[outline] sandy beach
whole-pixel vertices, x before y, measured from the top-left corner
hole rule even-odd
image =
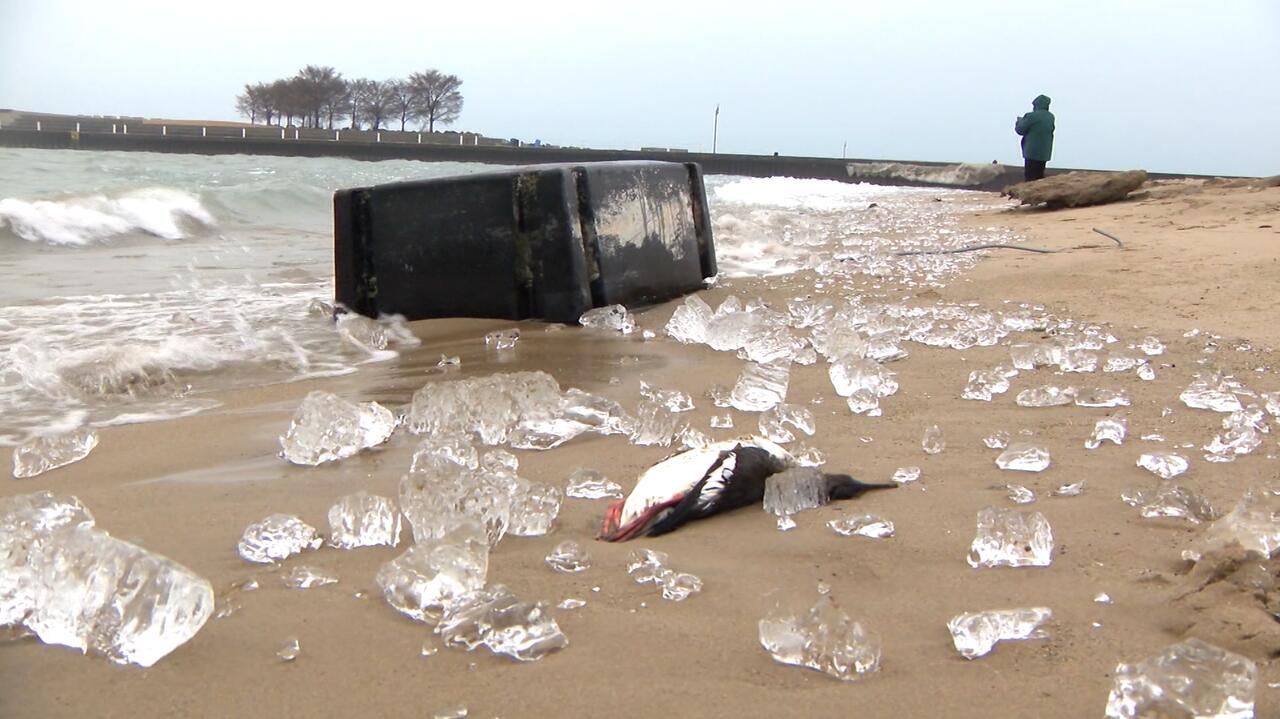
[[[1010,364],[1009,344],[1052,340],[1042,331],[1016,331],[994,346],[957,350],[904,342],[910,357],[890,364],[901,389],[882,401],[883,417],[855,416],[833,389],[824,363],[793,367],[787,401],[811,408],[818,432],[802,441],[825,454],[827,469],[886,482],[897,467],[920,466],[920,482],[798,514],[796,530],[780,532],[773,517],[754,507],[696,523],[667,536],[618,544],[593,541],[606,503],[566,498],[554,532],[542,538],[505,538],[491,553],[489,578],[532,600],[585,599],[583,609],[552,611],[571,642],[566,650],[529,664],[453,648],[420,656],[432,629],[395,612],[380,596],[373,575],[407,546],[343,551],[325,547],[271,568],[247,564],[234,549],[244,527],[274,512],[293,513],[324,531],[328,507],[339,497],[360,490],[393,497],[419,438],[402,431],[377,450],[316,468],[291,466],[276,456],[293,410],[313,388],[399,408],[426,382],[540,368],[560,382],[634,406],[641,381],[692,394],[691,424],[717,439],[756,431],[757,415],[713,406],[706,388],[732,385],[745,363],[732,353],[671,341],[662,331],[679,301],[636,312],[638,327],[658,333],[652,341],[523,322],[520,345],[504,356],[485,349],[482,335],[509,322],[446,320],[413,323],[422,346],[348,376],[217,393],[218,410],[165,422],[104,428],[99,446],[83,461],[32,479],[0,483],[1,496],[47,490],[79,496],[109,533],[170,557],[210,580],[222,600],[236,583],[256,577],[261,589],[238,594],[243,610],[209,622],[196,637],[148,670],[122,666],[29,639],[0,643],[0,717],[430,716],[461,705],[474,717],[693,716],[708,717],[1100,717],[1117,662],[1142,660],[1181,638],[1196,636],[1259,662],[1257,717],[1280,715],[1279,626],[1264,606],[1280,602],[1275,586],[1250,592],[1223,581],[1200,587],[1178,555],[1203,529],[1174,519],[1145,519],[1119,499],[1122,491],[1155,487],[1161,480],[1134,463],[1144,451],[1175,450],[1192,460],[1184,483],[1225,513],[1251,483],[1276,478],[1276,422],[1257,451],[1223,464],[1201,458],[1225,415],[1188,408],[1177,398],[1196,373],[1215,368],[1260,393],[1280,390],[1273,347],[1280,345],[1273,294],[1280,281],[1280,188],[1188,183],[1157,184],[1120,204],[1053,212],[1000,206],[995,195],[979,195],[964,224],[1005,230],[1055,255],[995,250],[941,288],[887,277],[826,278],[810,270],[769,278],[724,280],[700,294],[713,307],[730,294],[780,308],[796,296],[867,299],[923,307],[973,304],[972,310],[1013,311],[1019,303],[1042,306],[1048,315],[1102,328],[1117,339],[1102,356],[1156,336],[1168,350],[1149,359],[1157,378],[1144,382],[1134,373],[1023,371],[991,402],[960,399],[969,371]],[[757,626],[775,591],[814,597],[820,580],[843,608],[883,637],[882,668],[852,683],[774,662],[758,643]],[[1014,506],[1002,486],[1013,481],[1033,489],[1056,537],[1049,568],[973,569],[965,561],[980,508]],[[547,452],[518,451],[521,476],[562,486],[576,467],[597,468],[629,490],[641,470],[673,451],[590,434]],[[963,611],[1037,606],[1053,609],[1046,639],[999,644],[989,656],[967,661],[953,647],[945,623]],[[1019,390],[1049,384],[1126,390],[1129,436],[1121,446],[1083,447],[1097,420],[1117,410],[1080,407],[1025,408],[1014,403]],[[673,566],[703,579],[703,592],[677,604],[627,578],[626,555],[641,547],[668,552]],[[982,439],[997,429],[1048,447],[1053,464],[1041,473],[1000,471]],[[897,536],[882,540],[838,536],[825,523],[856,511],[893,520]],[[556,574],[542,560],[556,543],[572,537],[586,544],[594,565],[581,575]],[[285,588],[278,576],[296,563],[319,566],[341,577],[336,585],[306,590]],[[942,428],[947,449],[932,456],[921,451],[921,434],[932,423]],[[302,654],[293,662],[278,661],[275,648],[295,635]],[[435,374],[440,354],[460,356],[461,369]],[[1084,479],[1080,496],[1054,497],[1052,489]],[[710,417],[729,412],[733,429],[710,429]],[[1123,240],[1124,248],[1091,231],[1096,226]]]

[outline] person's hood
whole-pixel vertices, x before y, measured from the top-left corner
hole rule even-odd
[[[1048,96],[1042,94],[1036,97],[1033,101],[1033,109],[1038,110],[1048,110],[1051,100]]]

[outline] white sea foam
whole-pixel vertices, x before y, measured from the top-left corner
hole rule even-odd
[[[9,197],[0,200],[0,226],[6,226],[17,236],[29,242],[56,245],[82,246],[106,241],[134,231],[168,240],[182,240],[192,232],[214,226],[215,220],[195,195],[163,186],[126,191],[115,196],[96,194],[54,200],[40,199],[31,200]]]

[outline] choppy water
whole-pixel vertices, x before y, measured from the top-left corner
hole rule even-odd
[[[84,423],[118,423],[175,416],[212,407],[208,391],[355,371],[361,363],[388,358],[344,341],[324,314],[307,310],[314,300],[332,300],[332,192],[340,188],[488,170],[494,166],[406,161],[362,162],[337,158],[294,158],[0,149],[0,268],[6,279],[0,290],[0,444],[13,444],[32,434]],[[843,258],[868,263],[873,272],[887,249],[965,242],[965,233],[956,230],[954,204],[934,202],[941,196],[961,197],[968,194],[784,178],[710,177],[708,188],[721,271],[732,276],[783,274]],[[939,280],[965,262],[953,256],[944,262],[926,259],[908,267],[926,281]]]

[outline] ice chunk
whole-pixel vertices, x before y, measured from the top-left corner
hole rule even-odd
[[[410,473],[426,473],[440,471],[447,465],[472,469],[479,467],[478,452],[465,434],[430,435],[419,442],[411,458]]]
[[[837,520],[832,520],[827,523],[832,530],[843,536],[860,536],[878,539],[893,537],[895,533],[895,528],[892,522],[884,518],[868,514],[856,514]]]
[[[568,647],[567,638],[541,602],[523,602],[517,599],[506,586],[498,584],[488,589],[477,589],[450,602],[435,630],[446,645],[463,647],[470,651],[482,645],[495,654],[505,655],[520,661],[535,661],[552,652]]]
[[[829,378],[835,391],[841,396],[848,397],[858,390],[866,390],[878,397],[889,396],[897,392],[899,386],[894,372],[885,368],[877,362],[852,355],[847,355],[833,362],[828,369]]]
[[[1133,491],[1122,493],[1122,500],[1130,506],[1137,507],[1144,518],[1175,518],[1184,519],[1193,524],[1210,521],[1217,517],[1216,511],[1207,500],[1189,489],[1173,483],[1161,483],[1157,488],[1149,490]]]
[[[1038,472],[1042,471],[1050,466],[1050,455],[1047,449],[1039,445],[1028,443],[1012,443],[997,457],[996,464],[1001,469],[1019,471]]]
[[[1036,493],[1031,489],[1022,485],[1012,484],[1005,485],[1008,492],[1008,497],[1017,504],[1027,504],[1036,502]]]
[[[487,577],[489,548],[488,537],[483,527],[476,521],[464,521],[440,538],[421,540],[399,557],[384,564],[375,579],[387,602],[394,608],[419,621],[427,621],[431,612],[441,609],[446,604],[483,587]]]
[[[792,326],[796,328],[805,328],[823,324],[835,311],[835,307],[831,299],[821,298],[793,298],[788,301],[788,312]]]
[[[1016,402],[1019,406],[1028,407],[1045,407],[1069,405],[1073,402],[1076,394],[1076,389],[1069,387],[1064,388],[1052,385],[1045,385],[1040,387],[1023,390],[1016,397]]]
[[[294,660],[299,656],[301,651],[299,640],[295,637],[289,637],[280,644],[277,649],[276,655],[281,661],[290,662]]]
[[[500,351],[513,349],[520,340],[520,331],[516,327],[507,329],[494,331],[487,333],[484,337],[486,347]]]
[[[634,318],[624,305],[617,304],[594,308],[583,313],[579,319],[579,324],[586,328],[617,332],[624,335],[632,333],[636,327]]]
[[[1206,377],[1202,375],[1196,375],[1194,379],[1180,395],[1181,401],[1187,406],[1192,408],[1207,409],[1219,412],[1237,412],[1243,408],[1237,396],[1230,391],[1233,387],[1231,383],[1219,376],[1213,375]]]
[[[553,570],[563,573],[576,573],[584,571],[591,566],[590,556],[576,540],[565,540],[557,545],[550,554],[546,556],[545,561]]]
[[[395,547],[399,542],[401,523],[400,514],[391,499],[361,491],[341,498],[328,510],[328,518],[330,530],[329,542],[331,546],[346,549],[361,547],[385,545]]]
[[[907,484],[919,480],[921,473],[920,467],[914,466],[908,466],[906,467],[900,467],[896,469],[892,477],[893,481],[899,484]]]
[[[1137,347],[1140,351],[1149,356],[1155,356],[1163,354],[1166,348],[1164,344],[1157,338],[1153,336],[1146,336]]]
[[[1081,480],[1077,482],[1060,486],[1052,492],[1053,496],[1069,497],[1073,496],[1077,496],[1083,493],[1086,484],[1086,480]]]
[[[1099,357],[1096,353],[1080,348],[1062,350],[1058,358],[1059,369],[1064,372],[1091,373],[1096,371],[1099,363]]]
[[[982,440],[984,445],[992,449],[1003,449],[1007,447],[1009,440],[1009,433],[1002,430],[996,430]]]
[[[707,331],[713,315],[711,308],[707,303],[695,295],[690,295],[673,313],[665,328],[667,335],[682,343],[705,343],[707,339]]]
[[[994,395],[1006,393],[1010,386],[1009,378],[998,368],[994,370],[975,370],[970,373],[968,382],[961,395],[963,399],[983,401],[990,401]]]
[[[1114,672],[1114,684],[1107,701],[1105,715],[1109,719],[1134,719],[1146,717],[1184,717],[1200,719],[1253,719],[1258,666],[1247,658],[1194,638],[1170,646],[1155,656],[1135,664],[1119,663]]]
[[[922,439],[921,446],[924,452],[928,454],[938,454],[945,450],[946,443],[941,428],[937,425],[929,425],[925,429]]]
[[[35,606],[24,623],[43,641],[101,654],[117,664],[132,663],[147,668],[193,637],[211,616],[215,605],[214,592],[208,581],[170,560],[82,523],[62,528],[45,540],[35,572]]]
[[[566,598],[557,605],[558,609],[570,611],[582,608],[582,607],[586,606],[586,601],[575,598]]]
[[[1097,419],[1092,435],[1085,443],[1085,447],[1089,449],[1096,449],[1105,441],[1110,441],[1117,445],[1121,445],[1127,433],[1127,418],[1120,416]]]
[[[1145,469],[1157,475],[1162,479],[1167,480],[1184,473],[1189,469],[1189,463],[1187,459],[1174,453],[1162,451],[1142,454],[1137,461],[1137,466]]]
[[[307,524],[295,515],[273,514],[261,521],[250,525],[246,528],[238,546],[239,555],[249,562],[268,563],[277,562],[300,552],[320,547],[323,541],[315,528]]]
[[[1280,548],[1280,481],[1272,480],[1251,486],[1231,511],[1211,524],[1184,554],[1185,558],[1197,560],[1205,553],[1236,546],[1270,559]]]
[[[1051,610],[1043,607],[996,610],[963,613],[952,618],[948,623],[955,647],[965,659],[973,659],[988,654],[997,642],[1041,638],[1045,636],[1039,627],[1052,616]]]
[[[881,644],[879,636],[843,611],[829,595],[821,595],[812,607],[794,606],[780,601],[759,623],[759,639],[762,646],[777,662],[814,669],[845,681],[854,680],[878,670],[881,656]]]
[[[16,447],[13,452],[13,476],[19,479],[33,477],[48,471],[77,462],[85,458],[98,443],[97,433],[90,429],[84,428],[56,435],[36,437]]]
[[[998,567],[1049,566],[1052,560],[1053,538],[1050,524],[1041,512],[1024,512],[1013,509],[988,507],[979,511],[977,517],[977,532],[967,559],[972,567]]]
[[[298,565],[293,567],[281,576],[286,587],[297,589],[305,589],[325,586],[337,583],[339,580],[337,576],[322,569],[306,565]]]
[[[387,409],[376,402],[352,403],[328,392],[314,391],[308,394],[296,412],[287,433],[280,438],[281,456],[292,463],[312,466],[349,457],[362,450],[382,444],[390,437],[397,424],[395,416]]]
[[[634,444],[644,446],[670,446],[673,440],[680,434],[687,422],[668,409],[665,405],[646,399],[639,403],[634,414],[634,420],[629,439]]]
[[[812,468],[801,467],[787,469],[768,477],[765,481],[763,504],[765,510],[778,516],[787,516],[826,504],[829,500],[825,478],[822,473]]]
[[[520,478],[514,485],[511,496],[511,504],[509,524],[507,531],[514,536],[528,537],[545,535],[550,532],[558,515],[562,501],[562,493],[560,489],[549,484]]]
[[[811,436],[815,433],[815,424],[814,417],[811,411],[803,406],[786,403],[782,403],[760,414],[758,425],[761,435],[777,443],[789,443],[795,439],[795,435],[786,425]]]
[[[641,380],[640,387],[640,392],[643,397],[656,403],[675,413],[691,411],[694,407],[691,397],[686,393],[679,390],[667,390],[655,388]]]
[[[578,468],[570,475],[565,495],[571,498],[592,500],[597,499],[620,499],[625,496],[620,485],[606,478],[602,473],[597,470],[585,468]]]
[[[1075,404],[1082,407],[1097,408],[1108,408],[1122,406],[1130,406],[1131,402],[1124,390],[1112,390],[1100,388],[1095,388],[1079,393],[1075,398]]]
[[[44,491],[36,493],[0,498],[0,627],[18,625],[35,607],[38,569],[40,565],[44,546],[54,532],[60,529],[79,526],[94,527],[94,520],[88,509],[74,496],[63,496]]]
[[[663,552],[647,549],[632,550],[628,555],[626,567],[628,574],[638,584],[658,583],[659,575],[664,568],[668,560],[668,555]]]
[[[1144,381],[1150,381],[1155,380],[1157,376],[1153,367],[1148,363],[1144,363],[1138,367],[1137,372],[1136,372],[1139,378]]]
[[[750,363],[741,374],[730,395],[731,406],[743,411],[764,411],[785,400],[790,377],[790,360],[781,360],[762,364]]]
[[[1031,370],[1044,366],[1058,364],[1061,351],[1059,347],[1045,343],[1035,344],[1014,344],[1010,346],[1010,356],[1014,367],[1020,370]]]
[[[693,574],[666,569],[661,572],[657,582],[661,589],[663,599],[671,601],[683,601],[689,597],[700,592],[703,587],[702,580]]]
[[[821,467],[825,462],[825,455],[820,449],[802,444],[796,446],[792,452],[792,455],[797,465],[803,467]]]
[[[860,388],[853,391],[847,398],[847,404],[851,412],[855,414],[865,414],[870,417],[876,417],[881,416],[882,412],[880,406],[879,397],[874,391],[864,388]]]
[[[731,429],[734,427],[734,423],[732,415],[728,413],[725,413],[720,415],[713,415],[710,419],[709,424],[711,428],[718,429]]]
[[[513,454],[503,449],[495,449],[484,452],[478,461],[478,466],[483,472],[491,474],[515,474],[519,468],[519,459]]]

